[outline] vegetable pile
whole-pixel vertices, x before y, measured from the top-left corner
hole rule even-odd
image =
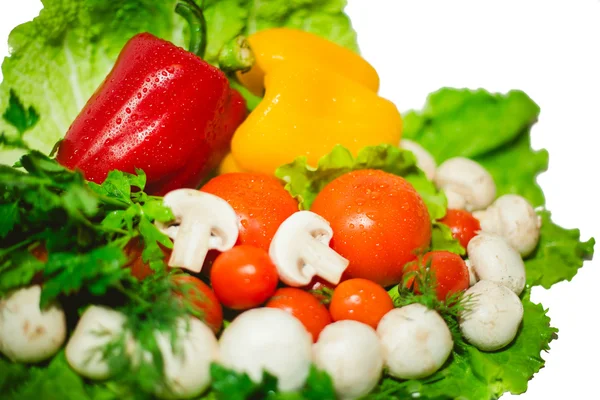
[[[356,36],[340,2],[144,1],[48,0],[39,17],[14,29],[9,39],[13,52],[2,64],[4,79],[0,87],[0,392],[7,399],[298,399],[494,399],[507,392],[524,393],[528,382],[544,365],[543,354],[557,335],[542,305],[531,303],[530,288],[570,280],[593,254],[594,239],[582,242],[578,231],[554,225],[535,177],[547,168],[548,153],[530,149],[530,131],[540,108],[521,90],[498,95],[482,90],[443,88],[429,96],[424,109],[400,115],[394,104],[378,95],[378,73],[357,53]]]

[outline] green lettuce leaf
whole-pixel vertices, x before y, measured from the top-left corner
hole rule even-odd
[[[580,233],[578,229],[566,229],[557,225],[552,221],[550,212],[543,210],[540,214],[542,219],[542,225],[539,245],[535,251],[525,262],[527,274],[527,282],[531,285],[540,285],[549,289],[553,284],[565,280],[570,281],[583,265],[584,260],[592,258],[595,241],[592,237],[586,242],[580,241]]]
[[[415,140],[431,153],[438,163],[456,155],[472,158],[486,168],[493,177],[497,187],[497,196],[512,193],[522,195],[535,207],[542,207],[545,203],[545,197],[535,178],[548,168],[548,154],[546,150],[535,150],[531,149],[530,126],[537,117],[539,109],[526,95],[518,91],[513,91],[505,95],[492,94],[481,90],[474,91],[445,88],[431,95],[423,112],[409,112],[405,119],[405,137]],[[594,240],[580,241],[579,231],[564,229],[552,222],[549,211],[540,211],[542,222],[540,242],[534,253],[526,261],[528,284],[541,285],[547,288],[560,281],[572,279],[585,260],[592,257]]]
[[[452,232],[448,226],[442,223],[438,222],[433,222],[432,228],[431,251],[435,251],[442,250],[449,251],[458,254],[462,256],[466,254],[465,248],[461,245],[459,241],[453,237]]]
[[[427,207],[432,220],[440,219],[445,215],[447,202],[445,197],[433,184],[416,165],[416,160],[412,152],[389,145],[369,146],[362,149],[354,159],[350,151],[338,144],[331,152],[320,159],[316,167],[309,166],[304,155],[289,163],[277,168],[275,175],[286,182],[286,190],[299,201],[300,209],[309,209],[317,194],[331,181],[344,174],[355,170],[370,169],[382,170],[403,177],[412,184],[422,197]]]
[[[523,295],[524,315],[523,324],[514,342],[507,348],[494,352],[483,352],[469,345],[463,353],[454,353],[448,364],[431,377],[421,380],[400,381],[387,377],[373,393],[364,398],[372,400],[396,399],[409,393],[412,398],[427,399],[456,399],[473,400],[494,399],[506,392],[517,394],[525,392],[529,379],[544,366],[541,353],[548,350],[550,341],[556,337],[557,329],[550,327],[550,320],[542,306],[531,302],[528,291]]]
[[[512,91],[505,95],[492,94],[484,90],[473,91],[465,89],[444,88],[429,95],[425,108],[420,113],[410,112],[405,116],[404,138],[415,140],[428,149],[439,164],[452,157],[461,156],[473,158],[487,153],[513,140],[536,121],[540,109],[523,91]]]
[[[43,0],[43,9],[34,20],[16,27],[8,37],[12,55],[4,59],[2,66],[3,81],[0,85],[0,111],[8,108],[11,90],[40,117],[38,122],[26,132],[21,132],[5,119],[0,119],[0,134],[4,133],[1,142],[13,145],[0,151],[0,163],[12,164],[23,154],[23,150],[14,147],[29,147],[48,154],[56,142],[64,136],[75,117],[108,73],[125,42],[137,33],[148,32],[184,47],[189,30],[183,18],[174,13],[175,0],[156,1],[152,0]],[[346,2],[342,0],[277,0],[266,2],[246,0],[206,0],[204,8],[207,22],[208,42],[206,60],[215,64],[220,48],[239,34],[248,34],[278,25],[302,29],[318,34],[357,51],[356,35],[347,16],[343,12]],[[34,119],[34,115],[29,113],[28,120]]]

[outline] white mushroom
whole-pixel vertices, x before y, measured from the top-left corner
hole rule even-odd
[[[332,379],[335,390],[340,399],[355,399],[367,394],[376,386],[381,376],[383,365],[383,357],[382,348],[375,330],[366,324],[351,320],[342,320],[326,326],[320,335],[318,340],[313,347],[313,355],[316,366],[328,373]]]
[[[417,379],[426,377],[434,373],[442,366],[449,356],[453,347],[453,340],[449,329],[440,315],[436,312],[420,304],[413,304],[389,311],[382,319],[377,328],[377,332],[383,347],[385,362],[391,376],[403,379]]]
[[[466,261],[465,259],[465,263],[469,272],[469,285],[470,287],[476,284],[478,280],[471,262],[468,258]]]
[[[168,265],[184,268],[197,273],[200,272],[209,249],[224,251],[231,249],[236,243],[239,232],[237,215],[233,208],[224,200],[220,197],[193,189],[177,189],[166,194],[163,200],[164,204],[171,208],[176,218],[175,224],[156,223],[158,228],[174,240],[174,245]]]
[[[512,290],[518,295],[522,292],[526,281],[526,274],[524,262],[518,252],[503,238],[496,235],[486,233],[482,233],[472,238],[467,247],[470,262],[476,275],[479,280],[489,280],[505,286]]]
[[[434,181],[437,187],[445,192],[448,202],[448,208],[457,209],[465,209],[469,211],[484,209],[492,203],[495,197],[496,191],[496,187],[492,176],[480,165],[474,161],[463,157],[455,157],[447,160],[440,165],[436,171]]]
[[[460,314],[459,323],[461,331],[466,340],[482,351],[492,351],[500,349],[512,342],[516,335],[523,317],[523,306],[518,296],[508,288],[490,281],[482,280],[466,291],[465,296],[469,299],[467,309]]]
[[[195,397],[205,391],[211,383],[210,364],[218,359],[218,341],[210,328],[198,319],[192,317],[187,320],[183,319],[177,320],[177,338],[173,348],[170,333],[157,331],[155,337],[163,359],[164,384],[156,386],[155,395],[163,399],[181,399]]]
[[[64,312],[58,303],[53,303],[41,311],[40,306],[41,286],[35,285],[10,292],[6,297],[0,299],[0,352],[13,361],[24,363],[34,363],[42,361],[54,355],[61,347],[66,337],[66,322]]]
[[[486,210],[473,213],[473,216],[479,220],[482,231],[499,235],[505,238],[509,243],[513,247],[524,257],[530,254],[536,247],[540,237],[541,219],[527,200],[521,196],[513,194],[508,194],[500,197]]]
[[[220,339],[220,360],[223,366],[243,373],[247,373],[254,382],[261,382],[264,370],[278,378],[278,388],[282,391],[294,391],[300,389],[304,384],[308,376],[312,357],[312,337],[299,320],[283,310],[272,308],[259,308],[246,311],[233,320],[229,326],[225,329]]]
[[[122,313],[103,306],[97,306],[91,305],[82,315],[66,346],[65,354],[67,361],[73,370],[87,378],[100,380],[109,378],[112,374],[108,361],[104,354],[108,344],[118,339],[124,332],[124,328],[126,316]]]
[[[399,147],[410,151],[415,155],[418,167],[424,172],[426,176],[429,180],[433,180],[436,170],[437,165],[432,155],[425,149],[420,145],[412,140],[406,139],[402,139],[400,142]]]
[[[288,285],[297,287],[307,285],[315,275],[333,284],[338,284],[344,271],[350,262],[328,246],[333,235],[333,231],[328,222],[320,216],[310,211],[298,211],[286,219],[279,227],[270,244],[269,254],[277,268],[281,280]]]

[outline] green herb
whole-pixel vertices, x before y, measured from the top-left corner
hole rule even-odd
[[[22,138],[25,132],[33,128],[39,120],[39,115],[32,105],[27,108],[23,105],[12,88],[9,92],[9,97],[8,106],[2,115],[2,119],[16,130],[17,134],[9,137],[4,132],[0,133],[0,145],[3,145],[9,148],[18,148],[27,150],[29,147]]]
[[[137,175],[112,172],[101,186],[86,182],[80,172],[69,171],[54,160],[34,150],[22,157],[20,163],[25,171],[0,165],[0,185],[3,195],[0,199],[0,235],[2,239],[0,251],[0,295],[11,289],[29,284],[35,275],[43,270],[45,282],[42,293],[42,305],[46,304],[62,294],[68,295],[84,289],[94,295],[101,295],[120,282],[130,280],[129,269],[122,268],[130,261],[123,250],[133,239],[140,238],[144,244],[143,259],[156,271],[167,268],[158,244],[168,248],[172,247],[172,242],[153,225],[154,220],[166,221],[173,218],[171,211],[163,205],[160,198],[144,194],[145,176],[140,170]],[[31,257],[33,248],[37,248],[47,255],[48,260],[42,263]]]
[[[309,166],[304,156],[298,158],[291,163],[279,167],[276,171],[276,176],[286,182],[286,190],[293,196],[298,199],[301,209],[309,209],[316,196],[329,182],[346,173],[357,170],[368,169],[379,169],[403,177],[417,190],[423,199],[428,209],[432,220],[440,219],[445,215],[447,202],[443,193],[437,190],[433,184],[416,165],[416,159],[413,153],[390,145],[369,146],[361,149],[355,159],[349,150],[338,144],[331,152],[320,159],[316,167]]]

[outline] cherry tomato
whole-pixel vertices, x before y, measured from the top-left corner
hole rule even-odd
[[[430,270],[435,274],[436,290],[438,300],[444,300],[450,295],[465,290],[469,288],[469,271],[463,259],[458,255],[454,253],[446,251],[433,251],[425,254],[422,259],[422,265],[429,265]],[[417,262],[412,262],[405,267],[407,271],[414,271],[418,269]],[[409,288],[415,279],[409,278],[406,283]],[[415,282],[414,291],[419,292],[418,286]]]
[[[200,190],[219,196],[228,202],[237,213],[239,220],[239,235],[238,244],[244,244],[256,246],[268,251],[270,243],[275,233],[283,221],[299,209],[297,201],[287,192],[276,178],[264,174],[242,173],[229,173],[215,177],[203,186]]]
[[[345,320],[355,320],[371,326],[376,329],[379,322],[384,315],[394,308],[393,301],[385,289],[376,283],[366,279],[356,278],[347,280],[341,283],[335,289],[331,301],[329,310],[334,321]]]
[[[203,316],[203,320],[211,329],[215,334],[218,333],[222,325],[223,319],[223,312],[222,307],[211,288],[201,280],[192,276],[185,274],[180,275],[175,275],[172,280],[178,285],[185,285],[189,287],[187,294],[188,298],[197,309]],[[182,297],[183,294],[176,292],[175,295]]]
[[[309,293],[300,289],[294,288],[279,288],[266,305],[265,307],[278,308],[288,312],[302,322],[307,331],[311,333],[314,342],[316,342],[320,333],[326,326],[332,322],[331,317],[327,309],[316,297]]]
[[[383,286],[391,285],[400,282],[405,264],[416,258],[417,251],[428,247],[431,237],[431,224],[428,211],[422,199],[410,183],[401,177],[377,170],[360,170],[345,174],[329,183],[317,196],[310,209],[329,221],[334,233],[330,246],[350,262],[345,274],[345,278],[363,278],[371,280]]]
[[[125,265],[131,269],[131,274],[139,280],[142,280],[154,273],[148,264],[143,261],[142,254],[144,247],[143,241],[139,238],[134,238],[128,242],[124,249],[125,254],[130,261]],[[159,244],[165,258],[166,263],[171,254],[171,250]]]
[[[479,221],[470,213],[466,210],[454,209],[448,209],[446,215],[440,222],[448,226],[450,229],[454,238],[458,240],[463,247],[466,248],[469,242],[477,233],[481,228]]]
[[[268,300],[275,292],[278,282],[278,275],[277,270],[266,251],[260,248],[241,244],[219,255],[213,263],[210,276],[212,286],[217,297],[224,306],[237,310],[247,309],[258,306]]]

